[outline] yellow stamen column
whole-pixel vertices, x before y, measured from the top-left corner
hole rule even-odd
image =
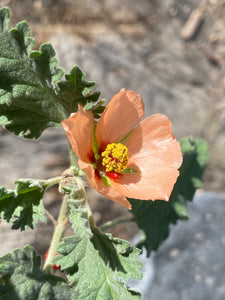
[[[107,145],[106,150],[101,153],[102,159],[102,165],[106,168],[106,172],[111,172],[113,171],[119,173],[123,172],[127,167],[128,163],[128,158],[129,154],[128,150],[126,146],[120,143],[112,143]]]

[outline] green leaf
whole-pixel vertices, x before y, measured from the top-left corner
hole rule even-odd
[[[66,300],[71,299],[72,296],[75,296],[75,292],[69,288],[64,279],[47,273],[47,272],[40,269],[41,263],[41,257],[36,255],[35,250],[30,246],[26,246],[22,251],[18,249],[14,250],[12,254],[7,254],[0,258],[0,273],[2,276],[0,280],[0,299],[9,300],[15,299],[16,300],[22,300],[26,299],[33,300]]]
[[[100,95],[100,92],[91,92],[95,86],[95,81],[85,81],[86,74],[81,71],[78,66],[74,66],[70,72],[70,73],[65,75],[66,81],[59,82],[60,93],[63,100],[66,111],[71,112],[77,111],[78,103],[82,105],[85,109],[94,110],[98,110],[104,102],[101,101],[97,104],[98,99]],[[96,103],[95,105],[92,103]]]
[[[91,230],[89,225],[89,221],[88,208],[86,204],[87,199],[86,198],[86,194],[83,185],[80,178],[77,178],[76,184],[71,181],[68,180],[68,182],[66,187],[67,193],[69,193],[70,197],[68,200],[70,211],[69,219],[74,232],[82,238],[84,237],[88,237],[89,238],[91,234]]]
[[[93,113],[96,119],[99,119],[101,115],[105,108],[105,101],[107,100],[103,99],[97,102],[98,103],[93,104],[93,102],[87,102],[84,106],[84,110],[92,110]]]
[[[188,220],[187,205],[188,201],[192,201],[195,191],[202,186],[203,183],[202,178],[204,170],[209,158],[209,154],[207,149],[207,145],[205,141],[200,139],[193,139],[185,138],[180,141],[183,155],[183,163],[180,169],[180,174],[172,192],[169,202],[161,201],[163,200],[151,201],[145,201],[130,199],[132,206],[132,210],[138,226],[142,231],[144,235],[138,246],[147,248],[148,256],[152,250],[157,250],[160,245],[169,235],[169,224],[175,224],[179,219],[184,220]]]
[[[76,299],[78,300],[83,299],[87,300],[92,299],[100,300],[105,299],[109,300],[126,299],[140,299],[140,295],[138,292],[132,291],[126,286],[126,281],[130,278],[141,279],[142,275],[141,271],[142,263],[136,259],[140,253],[139,249],[130,247],[128,242],[113,237],[109,234],[105,234],[94,228],[92,236],[88,237],[73,236],[64,238],[56,251],[60,254],[54,258],[53,262],[61,266],[61,270],[66,272],[70,283],[76,290],[79,295]]]
[[[128,242],[117,238],[113,238],[112,235],[103,233],[91,223],[90,211],[88,209],[85,196],[82,185],[79,184],[79,179],[75,181],[71,178],[64,190],[70,195],[68,200],[70,208],[70,214],[69,218],[76,235],[64,238],[57,249],[58,254],[53,261],[56,265],[61,265],[61,271],[66,272],[69,282],[75,289],[79,295],[74,299],[78,300],[83,299],[87,300],[92,299],[100,300],[105,299],[109,300],[126,299],[140,299],[140,294],[128,288],[126,285],[128,278],[141,279],[142,275],[141,271],[142,263],[137,259],[140,253],[139,249],[131,247]]]
[[[15,191],[11,190],[7,190],[4,186],[0,188],[0,222],[2,217],[9,222],[13,222],[12,229],[19,229],[24,230],[29,227],[33,229],[36,225],[38,221],[46,222],[46,218],[42,200],[45,190],[44,181],[33,180],[29,179],[22,179],[15,181],[16,185],[17,185]]]
[[[3,7],[0,11],[0,124],[17,135],[23,136],[27,138],[38,138],[47,127],[58,127],[63,120],[69,117],[72,112],[76,112],[79,102],[83,105],[97,101],[99,96],[99,92],[91,92],[94,86],[94,82],[85,82],[85,75],[78,67],[74,67],[69,75],[66,75],[66,81],[59,83],[64,73],[62,69],[57,67],[57,61],[54,50],[49,43],[42,44],[39,51],[32,51],[34,43],[34,39],[30,37],[30,29],[25,21],[18,23],[15,28],[10,29],[9,10]]]

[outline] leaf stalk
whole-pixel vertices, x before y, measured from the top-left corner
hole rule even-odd
[[[109,221],[105,223],[99,227],[102,231],[105,231],[118,225],[124,223],[128,222],[132,222],[135,221],[134,216],[129,214],[129,215],[122,216]]]
[[[63,200],[59,215],[52,239],[51,244],[49,250],[48,256],[45,262],[43,269],[44,269],[48,272],[51,273],[52,265],[52,263],[51,263],[57,251],[57,248],[62,239],[63,236],[69,219],[68,217],[69,213],[68,201],[69,195],[65,195],[63,198]]]
[[[60,176],[52,178],[51,178],[44,181],[45,183],[44,185],[46,189],[47,189],[52,186],[56,184],[59,184],[60,180],[61,182],[62,177]]]

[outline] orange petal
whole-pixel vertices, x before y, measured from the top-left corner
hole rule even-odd
[[[94,187],[94,189],[104,196],[108,198],[121,204],[129,209],[131,209],[131,206],[129,202],[124,195],[120,194],[119,192],[115,190],[110,187],[105,187],[99,175],[97,175],[95,170],[92,165],[79,160],[78,163],[80,167],[85,173],[92,186]]]
[[[134,169],[139,170],[139,172],[130,174],[123,174],[117,182],[112,182],[112,187],[124,195],[128,197],[146,200],[157,200],[169,200],[171,192],[179,174],[177,170],[180,166],[182,162],[182,155],[180,145],[171,133],[171,122],[165,115],[157,114],[149,117],[140,123],[134,131],[130,134],[125,142],[130,154],[128,167]]]
[[[164,169],[159,169],[155,172],[151,174],[145,173],[136,173],[123,175],[118,182],[112,181],[111,184],[112,188],[116,190],[120,193],[129,198],[139,199],[144,200],[163,200],[168,201],[174,185],[179,174],[178,171],[171,168],[170,169],[162,168]]]
[[[94,125],[94,116],[92,112],[88,110],[83,110],[83,108],[79,106],[79,110],[69,118],[63,121],[62,122],[63,128],[67,135],[73,150],[78,157],[84,161],[90,162],[93,156],[93,151],[92,147],[93,143]]]
[[[98,123],[96,130],[96,136],[97,140],[100,150],[104,150],[107,144],[114,142],[118,142],[124,137],[140,122],[144,115],[144,106],[143,101],[140,95],[133,92],[122,89],[119,93],[115,95],[106,107]]]

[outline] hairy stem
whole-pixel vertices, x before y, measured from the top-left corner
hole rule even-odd
[[[47,189],[52,186],[59,183],[60,182],[62,177],[60,176],[52,178],[51,178],[44,181],[45,183],[45,188]]]
[[[119,217],[109,221],[100,226],[100,229],[103,231],[105,231],[111,228],[123,223],[130,222],[134,221],[134,216],[133,216],[129,214],[129,215]]]
[[[86,216],[88,220],[88,223],[91,229],[95,228],[96,226],[91,210],[88,204],[86,193],[84,186],[84,183],[81,177],[75,175],[80,175],[79,167],[77,161],[77,157],[73,150],[70,144],[70,153],[71,165],[70,169],[66,170],[61,177],[52,178],[51,180],[46,181],[46,188],[56,183],[60,183],[59,189],[61,192],[65,192],[65,189],[69,181],[74,185],[74,191],[78,200],[83,198],[83,204],[85,208],[86,212]],[[58,246],[62,239],[63,238],[66,227],[69,220],[69,206],[68,201],[71,196],[70,194],[66,194],[63,198],[63,200],[57,222],[49,215],[55,226],[55,228],[49,250],[48,256],[43,267],[47,272],[51,273],[52,267],[52,261],[54,258],[57,251]]]
[[[43,268],[50,273],[52,268],[52,261],[55,256],[59,244],[63,238],[66,227],[69,220],[69,207],[68,200],[71,196],[71,194],[66,194],[64,197],[57,222],[55,224],[55,228],[51,243],[49,250],[48,256],[46,260]],[[62,178],[61,184],[67,184],[68,180],[72,182],[70,183],[74,183],[74,192],[78,200],[82,200],[83,204],[82,205],[85,209],[86,213],[86,217],[91,230],[96,227],[96,225],[90,208],[87,201],[86,191],[85,190],[83,181],[81,177],[70,174],[73,171],[69,170],[70,171],[64,174],[64,183]]]
[[[92,212],[88,203],[87,198],[86,192],[84,187],[84,183],[81,177],[76,177],[76,181],[79,188],[79,198],[84,200],[83,204],[85,207],[87,213],[87,217],[90,228],[92,229],[96,227],[96,224],[94,218],[92,214]]]
[[[63,199],[63,200],[59,215],[52,239],[51,244],[49,250],[48,256],[46,260],[44,265],[44,269],[48,271],[50,274],[52,265],[51,263],[57,251],[57,248],[62,239],[63,236],[68,222],[68,219],[69,209],[67,201],[69,197],[69,195],[65,195]]]
[[[79,168],[78,163],[78,159],[71,146],[71,144],[69,144],[70,158],[71,164],[71,168],[75,169],[78,173]]]

